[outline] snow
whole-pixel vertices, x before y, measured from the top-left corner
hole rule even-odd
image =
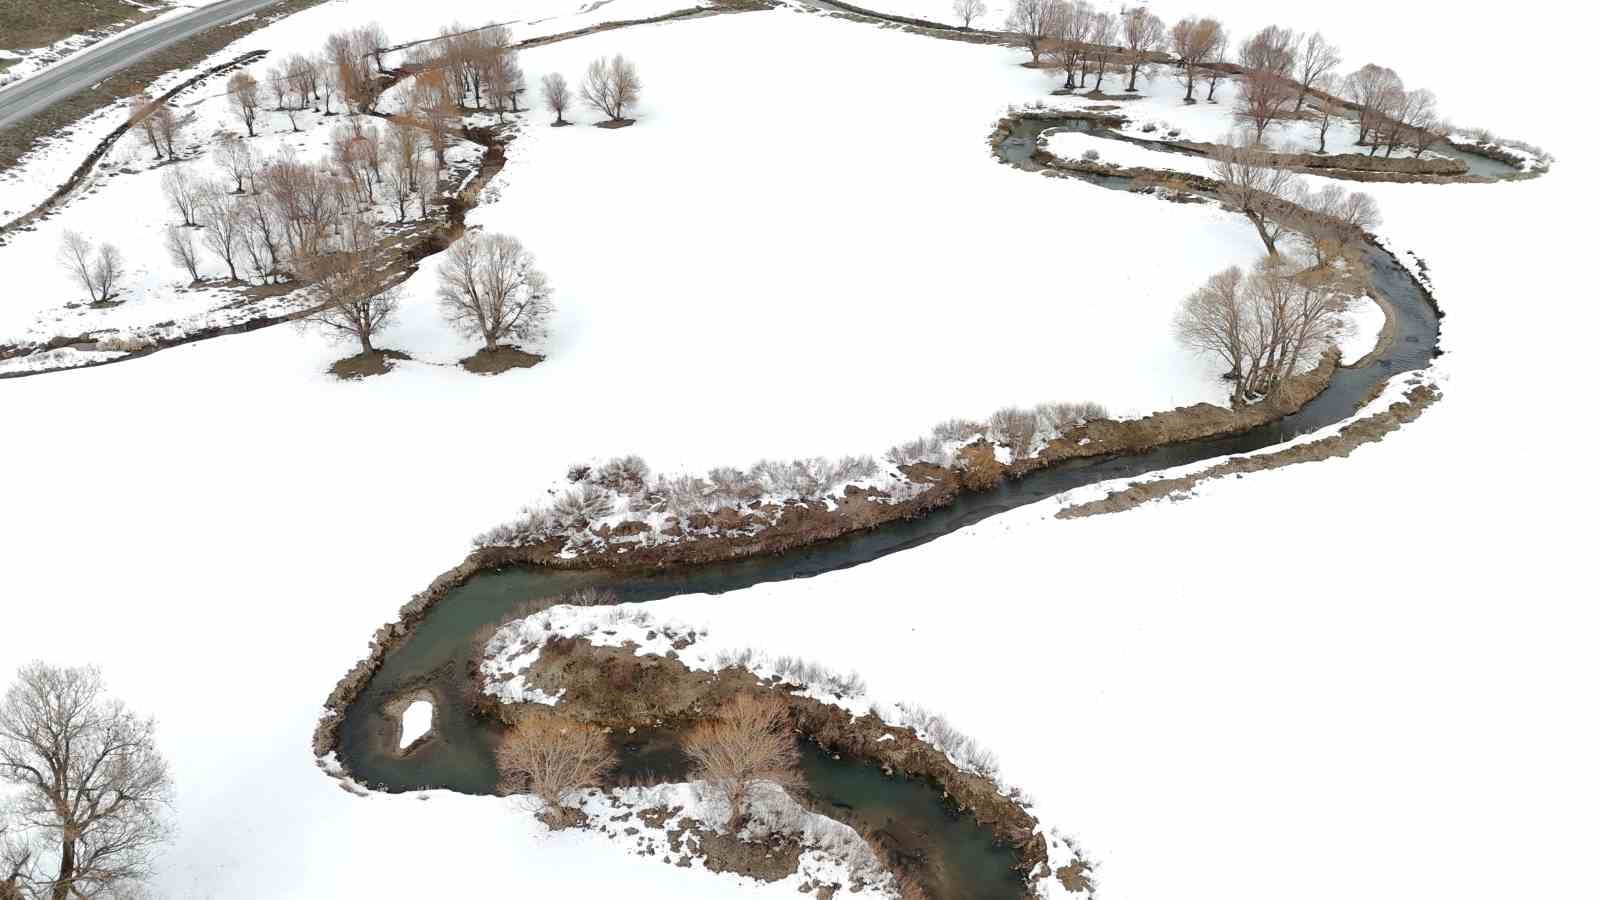
[[[1045,149],[1063,159],[1083,159],[1086,153],[1091,151],[1099,155],[1095,161],[1124,167],[1174,171],[1209,177],[1213,177],[1208,159],[1154,149],[1110,138],[1105,138],[1079,132],[1060,130],[1047,133],[1043,142]]]
[[[1348,328],[1339,338],[1337,342],[1343,364],[1353,365],[1372,352],[1377,346],[1383,328],[1386,322],[1386,315],[1382,307],[1369,296],[1354,299],[1343,315]]]
[[[991,163],[984,140],[997,107],[1043,97],[1049,80],[1016,67],[1021,51],[939,44],[890,30],[762,12],[598,36],[525,56],[531,76],[621,48],[640,60],[648,113],[632,130],[542,132],[516,152],[551,169],[514,171],[483,222],[517,223],[562,292],[550,363],[490,379],[418,363],[361,384],[333,383],[320,370],[346,352],[284,327],[194,344],[115,366],[2,382],[6,511],[0,522],[5,608],[0,659],[101,665],[116,693],[157,725],[178,782],[177,839],[160,862],[153,897],[499,896],[535,883],[551,896],[780,897],[796,893],[626,854],[594,833],[544,835],[502,800],[448,794],[352,796],[307,757],[324,696],[405,600],[462,558],[469,536],[506,517],[574,460],[638,451],[659,468],[695,468],[817,453],[873,452],[946,418],[1044,398],[1106,399],[1075,379],[1079,343],[1127,358],[1111,379],[1163,364],[1165,315],[1098,317],[1049,345],[1031,333],[1088,278],[1108,307],[1162,301],[1230,259],[1229,242],[1161,200],[1090,193]],[[1592,186],[1576,164],[1534,182],[1490,185],[1373,185],[1394,248],[1425,258],[1445,310],[1442,399],[1417,422],[1348,458],[1204,484],[1190,500],[1064,523],[1050,501],[850,571],[725,597],[665,600],[658,614],[712,624],[718,639],[860,671],[875,692],[934,705],[998,753],[1003,771],[1100,861],[1101,897],[1402,898],[1593,898],[1600,733],[1592,712],[1600,622],[1588,597],[1591,509],[1586,356],[1597,313],[1572,297],[1582,283]],[[1352,59],[1407,60],[1407,79],[1439,88],[1443,108],[1571,156],[1587,137],[1557,90],[1528,93],[1525,79],[1478,79],[1461,63],[1502,49],[1500,20],[1455,16],[1437,50],[1414,39],[1442,28],[1432,7],[1351,0],[1320,23]],[[353,0],[309,12],[297,49],[383,5]],[[424,284],[389,346],[442,344]],[[579,245],[621,210],[637,211],[623,261]],[[1213,7],[1239,34],[1282,14],[1280,5],[1222,2]],[[947,290],[879,275],[932,261],[956,283]],[[1549,83],[1583,85],[1574,28]],[[25,285],[12,244],[0,249],[8,305]],[[741,301],[698,299],[743,276]],[[707,80],[716,60],[760,77]],[[936,331],[893,317],[909,308],[942,323]],[[467,458],[494,463],[484,478],[463,472]],[[329,449],[359,455],[358,478]],[[1124,258],[1131,232],[1148,255]]]
[[[408,750],[419,741],[428,736],[432,729],[433,702],[425,700],[418,700],[409,704],[402,714],[401,733],[399,744],[401,750]]]

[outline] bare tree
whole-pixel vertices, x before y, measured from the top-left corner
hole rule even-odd
[[[200,179],[196,178],[188,165],[174,165],[168,166],[162,177],[163,190],[174,210],[179,213],[185,226],[193,227],[197,225],[196,210],[199,202],[202,183]]]
[[[173,263],[182,266],[191,276],[191,283],[197,282],[201,279],[198,268],[199,262],[199,251],[193,229],[169,224],[165,231],[165,246]]]
[[[16,816],[31,834],[36,850],[10,879],[51,900],[115,896],[149,877],[152,853],[168,838],[165,815],[170,806],[172,785],[166,762],[155,746],[153,720],[136,716],[119,701],[108,698],[99,672],[92,668],[56,668],[37,661],[24,666],[0,703],[0,782],[15,789]]]
[[[1239,63],[1243,69],[1271,72],[1287,80],[1293,77],[1298,56],[1298,38],[1293,30],[1272,24],[1247,37],[1239,48]]]
[[[1391,156],[1396,148],[1407,143],[1419,144],[1418,135],[1435,127],[1439,121],[1435,95],[1427,89],[1419,89],[1405,92],[1399,108],[1395,113],[1385,141],[1387,157]],[[1418,156],[1422,155],[1419,148]]]
[[[141,94],[134,99],[129,118],[130,125],[138,127],[157,160],[163,158],[161,140],[154,115],[160,103],[147,94]]]
[[[88,240],[77,232],[69,230],[64,232],[58,253],[60,264],[85,287],[90,296],[91,303],[108,303],[126,272],[120,252],[109,243],[103,243],[95,249]]]
[[[495,110],[500,121],[504,121],[507,112],[520,112],[519,97],[526,88],[525,77],[513,54],[507,51],[497,51],[490,56],[485,71],[485,90],[489,95],[491,107]]]
[[[215,152],[220,166],[235,182],[235,193],[244,193],[246,179],[252,182],[251,191],[255,189],[254,178],[257,167],[257,161],[250,144],[236,136],[231,134],[223,137]]]
[[[1341,64],[1343,58],[1338,48],[1331,43],[1318,31],[1306,38],[1300,51],[1296,69],[1300,86],[1294,109],[1297,113],[1302,109],[1307,95],[1324,77],[1329,74]]]
[[[1285,201],[1302,190],[1300,181],[1292,171],[1282,166],[1271,150],[1235,135],[1227,144],[1219,146],[1211,165],[1212,174],[1219,183],[1218,192],[1228,204],[1238,209],[1256,228],[1270,255],[1278,255],[1277,240],[1287,228],[1283,216]]]
[[[1403,101],[1404,87],[1401,78],[1391,69],[1373,64],[1367,64],[1346,79],[1345,87],[1359,111],[1358,125],[1360,130],[1358,144],[1366,145],[1371,137],[1371,151],[1375,153],[1384,124],[1390,120]]]
[[[1173,51],[1180,57],[1186,89],[1185,103],[1194,103],[1193,93],[1197,74],[1202,65],[1215,62],[1223,32],[1221,23],[1215,19],[1191,16],[1179,22],[1172,30]]]
[[[203,238],[207,248],[220,257],[228,268],[230,281],[239,281],[237,264],[244,252],[249,226],[241,206],[227,190],[226,185],[214,182],[205,184],[200,191],[199,211],[203,229]]]
[[[446,73],[438,68],[421,72],[413,81],[413,85],[402,101],[409,115],[421,124],[428,138],[434,157],[436,170],[445,168],[445,156],[455,123],[460,115],[460,107],[452,94]]]
[[[1243,301],[1242,290],[1244,275],[1238,267],[1231,267],[1212,276],[1204,286],[1189,295],[1178,312],[1174,326],[1180,343],[1197,352],[1212,354],[1221,358],[1228,368],[1223,378],[1234,383],[1232,398],[1235,405],[1244,399],[1246,369],[1253,347],[1251,329],[1253,324]]]
[[[1125,13],[1123,17],[1123,38],[1130,56],[1129,75],[1126,91],[1131,92],[1135,90],[1140,65],[1163,47],[1166,41],[1166,25],[1160,17],[1141,6]]]
[[[720,709],[716,719],[696,725],[685,738],[684,750],[694,764],[697,777],[712,791],[724,798],[730,806],[730,831],[739,831],[748,816],[747,800],[752,787],[762,781],[786,787],[798,784],[798,751],[789,723],[788,711],[781,698],[768,694],[738,694]]]
[[[286,146],[262,169],[262,185],[272,204],[273,215],[279,225],[279,231],[291,254],[296,256],[313,257],[320,254],[323,242],[337,215],[337,181],[329,172],[326,165],[303,163],[296,158],[292,146]]]
[[[619,121],[624,118],[628,108],[637,102],[642,85],[634,64],[618,53],[609,60],[603,58],[593,61],[587,71],[581,94],[586,104],[608,116],[613,121]]]
[[[1360,239],[1364,233],[1376,229],[1382,222],[1375,198],[1363,192],[1347,192],[1337,184],[1326,184],[1320,190],[1303,193],[1298,202],[1309,214],[1308,221],[1296,235],[1314,254],[1318,266],[1326,265],[1334,258],[1346,254]]]
[[[1325,96],[1319,99],[1320,113],[1318,121],[1319,153],[1326,153],[1326,140],[1335,117],[1334,113],[1338,105],[1337,98],[1343,91],[1344,79],[1336,73],[1328,72],[1318,78],[1314,87]]]
[[[1234,108],[1234,115],[1237,120],[1247,123],[1254,131],[1255,142],[1259,143],[1263,140],[1267,128],[1273,123],[1283,118],[1289,111],[1295,95],[1294,86],[1285,78],[1272,71],[1261,69],[1249,69],[1241,76],[1239,91]]]
[[[571,94],[564,76],[559,73],[548,73],[541,79],[541,89],[545,108],[556,115],[556,119],[552,124],[556,126],[568,125],[564,119],[564,113],[571,103]]]
[[[1213,65],[1209,70],[1207,100],[1209,102],[1215,102],[1215,92],[1219,81],[1224,74],[1220,66]],[[1227,57],[1230,36],[1225,29],[1219,31],[1217,47],[1214,53],[1214,58],[1219,62]]]
[[[172,159],[176,159],[175,144],[182,139],[191,118],[178,116],[168,103],[157,101],[149,117],[153,123],[156,134],[165,147],[166,155]]]
[[[989,7],[981,0],[954,0],[953,9],[956,17],[960,19],[963,28],[971,28],[971,24],[974,19],[981,17],[987,13]]]
[[[1077,74],[1081,68],[1085,76],[1087,72],[1086,45],[1093,32],[1096,10],[1087,0],[1063,0],[1060,6],[1055,38],[1057,45],[1051,52],[1052,68],[1062,73],[1065,79],[1065,89],[1074,90],[1081,84]]]
[[[563,828],[578,823],[582,811],[565,804],[579,791],[599,785],[604,777],[618,762],[607,735],[599,728],[545,710],[529,710],[517,722],[495,753],[503,790],[509,793],[532,795],[542,801],[541,818],[553,828]]]
[[[1006,29],[1019,35],[1030,52],[1033,64],[1038,65],[1046,41],[1055,33],[1060,13],[1060,0],[1013,0],[1005,25]]]
[[[247,71],[238,71],[227,81],[227,93],[230,105],[247,129],[248,136],[254,137],[254,126],[260,110],[261,102],[261,87],[257,79]]]
[[[512,338],[526,340],[535,336],[547,311],[548,286],[546,276],[534,267],[533,257],[514,236],[469,232],[450,247],[440,268],[438,296],[445,318],[464,334],[481,337],[488,351],[495,351],[502,341]]]
[[[1092,59],[1096,69],[1096,81],[1091,93],[1100,93],[1109,64],[1118,55],[1119,21],[1109,13],[1104,11],[1093,12],[1086,53],[1086,59]],[[1086,74],[1082,83],[1088,82]]]
[[[352,221],[343,247],[330,253],[298,259],[295,269],[307,287],[307,314],[299,321],[334,337],[355,337],[365,354],[374,352],[373,338],[390,324],[399,302],[399,288],[388,283],[372,251],[376,240],[366,225],[358,219]]]

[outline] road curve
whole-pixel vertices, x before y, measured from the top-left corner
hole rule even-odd
[[[279,0],[219,0],[212,4],[171,18],[121,37],[109,39],[70,57],[54,67],[0,91],[0,128],[6,128],[38,113],[99,82],[132,64],[179,41],[274,4]]]

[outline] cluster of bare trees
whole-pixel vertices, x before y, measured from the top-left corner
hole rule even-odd
[[[1345,93],[1356,107],[1359,132],[1358,144],[1369,146],[1369,155],[1375,155],[1379,148],[1384,148],[1386,157],[1391,156],[1396,149],[1411,146],[1418,157],[1447,136],[1452,128],[1439,114],[1433,93],[1425,89],[1408,90],[1400,76],[1394,70],[1374,64],[1367,64],[1346,78],[1343,83]]]
[[[1224,377],[1234,382],[1233,403],[1276,396],[1287,379],[1333,344],[1347,327],[1342,314],[1358,287],[1349,271],[1329,266],[1308,266],[1283,254],[1264,256],[1248,275],[1235,266],[1218,273],[1185,300],[1176,317],[1175,328],[1180,341],[1195,351],[1217,356],[1228,368]]]
[[[628,110],[637,103],[642,89],[642,83],[636,65],[619,53],[609,59],[602,57],[591,62],[579,87],[578,96],[584,104],[605,115],[611,123],[625,121]],[[565,120],[565,114],[574,101],[574,95],[564,75],[550,72],[541,78],[540,91],[543,106],[556,117],[551,125],[560,126],[571,124]]]
[[[59,262],[87,292],[91,303],[106,303],[110,301],[126,272],[121,253],[110,243],[102,243],[96,248],[91,241],[76,231],[69,230],[64,233],[58,253]]]
[[[172,784],[166,762],[154,744],[154,721],[136,715],[107,695],[99,672],[91,668],[59,668],[36,662],[22,667],[0,704],[0,798],[0,899],[33,900],[124,896],[149,876],[152,855],[168,837],[166,814],[171,803]]]
[[[1087,0],[1012,0],[1006,27],[1023,38],[1036,66],[1043,57],[1050,67],[1062,75],[1068,90],[1087,86],[1091,70],[1095,75],[1094,91],[1100,90],[1106,73],[1113,63],[1126,68],[1128,78],[1126,90],[1135,90],[1140,70],[1165,48],[1168,36],[1165,22],[1144,6],[1125,8],[1117,12],[1101,9]]]
[[[1271,257],[1279,255],[1279,240],[1291,231],[1311,245],[1320,261],[1342,251],[1380,223],[1376,203],[1367,193],[1348,193],[1334,184],[1313,193],[1302,179],[1281,163],[1282,159],[1269,148],[1250,139],[1249,134],[1240,134],[1217,148],[1211,167],[1221,198],[1251,221]]]
[[[442,28],[436,39],[418,46],[408,58],[406,66],[414,71],[439,72],[439,81],[431,88],[461,105],[495,112],[502,121],[508,113],[520,112],[527,84],[513,48],[511,32],[502,24],[470,29],[457,22]]]
[[[147,94],[140,94],[134,100],[129,118],[129,125],[138,130],[158,160],[165,158],[176,158],[177,147],[192,119],[192,115],[182,115],[164,100],[154,98]]]

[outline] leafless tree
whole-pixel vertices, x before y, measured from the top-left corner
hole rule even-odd
[[[953,9],[956,17],[960,19],[963,28],[970,28],[973,20],[986,14],[988,10],[987,4],[980,0],[954,0]]]
[[[129,124],[138,127],[157,160],[163,158],[161,140],[154,115],[160,103],[147,94],[142,94],[135,98],[129,117]]]
[[[548,73],[541,79],[541,86],[543,101],[546,109],[555,114],[556,118],[553,124],[558,126],[567,124],[564,119],[564,112],[571,104],[571,94],[564,76],[559,73]]]
[[[1290,110],[1295,94],[1294,86],[1290,81],[1274,72],[1262,69],[1247,69],[1239,80],[1239,91],[1234,108],[1234,118],[1247,124],[1253,129],[1255,142],[1261,142],[1268,127],[1285,116]]]
[[[1246,38],[1239,48],[1239,64],[1243,69],[1269,72],[1290,80],[1294,74],[1298,57],[1298,39],[1293,29],[1271,24]]]
[[[1045,44],[1057,30],[1061,9],[1060,0],[1013,0],[1006,22],[1006,29],[1019,35],[1030,52],[1033,64],[1038,65]]]
[[[1355,72],[1346,80],[1345,87],[1359,111],[1359,131],[1358,144],[1366,145],[1371,139],[1371,150],[1375,153],[1383,126],[1394,117],[1402,101],[1405,92],[1402,80],[1393,70],[1374,64],[1367,64]]]
[[[257,79],[247,71],[238,71],[227,81],[227,93],[230,105],[247,129],[248,136],[255,136],[254,127],[261,107],[261,87]]]
[[[445,168],[445,156],[455,124],[460,115],[460,107],[452,94],[446,73],[438,68],[421,72],[413,81],[413,85],[402,100],[408,114],[423,127],[433,153],[436,171]]]
[[[1301,182],[1292,171],[1280,165],[1276,155],[1266,148],[1245,138],[1237,136],[1219,147],[1211,164],[1212,174],[1219,183],[1218,192],[1227,203],[1240,211],[1256,228],[1270,255],[1278,255],[1277,240],[1287,228],[1283,214],[1285,201],[1301,192]]]
[[[1337,97],[1343,93],[1344,79],[1336,73],[1328,72],[1318,77],[1314,87],[1325,96],[1319,99],[1320,113],[1318,120],[1319,153],[1326,153],[1326,140],[1335,118],[1335,111],[1338,106]]]
[[[1093,13],[1089,41],[1086,51],[1087,57],[1092,58],[1096,67],[1096,83],[1091,93],[1101,93],[1103,80],[1111,61],[1118,55],[1119,21],[1111,14],[1102,10]]]
[[[254,191],[254,177],[257,167],[257,161],[250,144],[235,135],[226,135],[219,143],[216,152],[220,168],[235,180],[235,193],[244,193],[246,180],[253,182],[250,190]]]
[[[199,215],[203,228],[203,239],[207,248],[223,260],[228,269],[230,281],[239,281],[237,264],[244,252],[244,245],[248,238],[249,226],[241,206],[229,192],[224,184],[212,182],[203,185],[200,191]]]
[[[250,235],[246,252],[266,254],[267,265],[254,267],[259,277],[265,278],[267,273],[275,270],[279,255],[279,224],[275,205],[270,195],[258,190],[245,195],[241,200],[242,213],[248,226]],[[260,179],[260,172],[264,170],[259,170],[254,182]]]
[[[194,227],[197,223],[196,212],[199,201],[202,184],[188,165],[173,164],[167,167],[162,177],[163,190],[171,205],[182,216],[184,226]]]
[[[322,244],[337,215],[337,183],[325,165],[304,163],[296,157],[292,148],[286,146],[262,170],[262,185],[272,204],[273,215],[279,225],[279,231],[291,254],[300,257],[315,257],[321,252]]]
[[[182,266],[191,276],[192,283],[200,281],[199,266],[199,250],[193,229],[169,224],[165,231],[165,246],[173,263]]]
[[[587,71],[580,93],[586,104],[608,116],[613,121],[623,120],[629,107],[637,102],[642,85],[634,64],[618,53],[609,60],[603,58],[593,61]]]
[[[1244,400],[1246,367],[1253,349],[1251,329],[1253,325],[1242,296],[1244,273],[1236,266],[1213,275],[1204,286],[1189,295],[1180,308],[1175,321],[1175,330],[1180,342],[1194,351],[1219,356],[1228,367],[1224,377],[1234,383],[1232,399],[1236,404]]]
[[[61,265],[82,284],[90,296],[91,303],[104,303],[110,300],[125,273],[125,268],[120,254],[110,243],[103,243],[95,249],[88,239],[77,232],[69,230],[63,234],[58,256]]]
[[[275,109],[283,110],[293,92],[292,78],[285,62],[269,67],[264,84],[270,92],[275,104]]]
[[[158,101],[149,115],[158,138],[164,144],[166,155],[174,161],[177,157],[175,146],[183,137],[191,117],[179,116],[168,103]]]
[[[1179,22],[1172,30],[1173,51],[1178,55],[1183,68],[1186,91],[1185,103],[1194,103],[1193,93],[1197,74],[1201,66],[1216,61],[1223,30],[1221,23],[1215,19],[1191,16]]]
[[[1224,74],[1220,66],[1211,66],[1208,75],[1208,83],[1207,102],[1216,102],[1215,93],[1218,83],[1222,78]],[[1225,29],[1219,31],[1217,47],[1214,54],[1215,60],[1220,61],[1227,57],[1230,38]]]
[[[519,103],[520,95],[526,88],[525,78],[514,54],[508,51],[497,51],[490,56],[485,71],[485,90],[489,96],[491,105],[502,123],[508,110],[514,113],[520,111]]]
[[[542,801],[541,817],[550,827],[558,829],[575,824],[581,819],[581,810],[566,805],[578,792],[598,785],[618,761],[605,732],[595,726],[578,722],[557,713],[530,709],[517,722],[495,753],[503,791],[532,795]]]
[[[376,202],[376,190],[382,173],[381,162],[381,145],[375,131],[359,119],[352,119],[339,127],[335,132],[332,143],[332,157],[342,174],[369,204]]]
[[[1126,88],[1128,92],[1134,92],[1140,66],[1165,45],[1167,35],[1164,21],[1146,8],[1141,6],[1125,13],[1123,17],[1123,38],[1130,56],[1128,82]]]
[[[390,324],[399,302],[399,288],[387,282],[373,251],[376,241],[368,226],[358,218],[351,221],[342,246],[332,252],[297,259],[296,272],[307,287],[307,315],[299,321],[334,337],[353,337],[358,340],[364,353],[374,352],[373,338]]]
[[[1439,121],[1435,95],[1427,89],[1419,89],[1405,92],[1388,130],[1388,135],[1385,141],[1387,157],[1391,156],[1396,148],[1407,143],[1419,144],[1418,135],[1435,128]],[[1422,155],[1419,148],[1418,156]]]
[[[385,29],[377,21],[370,21],[352,32],[352,44],[356,52],[364,63],[370,63],[372,74],[382,74],[382,58],[388,39]]]
[[[429,166],[423,166],[417,171],[416,190],[419,209],[419,218],[427,218],[430,206],[438,192],[439,174],[437,170]]]
[[[1342,62],[1342,56],[1338,48],[1331,43],[1318,31],[1306,38],[1300,50],[1296,69],[1300,86],[1294,109],[1297,113],[1302,109],[1307,95],[1323,78],[1333,72]]]
[[[1309,214],[1308,220],[1295,235],[1314,254],[1317,265],[1322,266],[1343,255],[1358,242],[1364,233],[1376,229],[1382,222],[1375,198],[1363,192],[1347,192],[1337,184],[1327,184],[1317,191],[1306,191],[1297,201]]]
[[[1073,90],[1080,86],[1078,75],[1080,68],[1086,76],[1086,45],[1094,29],[1096,9],[1086,0],[1061,0],[1055,35],[1056,47],[1050,52],[1052,68],[1061,73],[1065,79],[1064,89]]]
[[[496,350],[501,342],[512,338],[526,340],[534,337],[548,311],[548,288],[546,276],[535,267],[533,257],[514,236],[469,232],[450,247],[440,268],[438,296],[445,318],[464,334],[481,337],[488,351]]]
[[[757,783],[766,782],[788,787],[798,784],[798,750],[790,728],[788,711],[781,698],[768,694],[738,694],[721,708],[715,719],[697,724],[685,737],[684,750],[694,764],[697,777],[713,792],[724,798],[730,806],[730,831],[739,831],[748,816],[747,802],[750,790]]]
[[[99,672],[92,668],[58,668],[37,662],[24,665],[0,705],[0,782],[15,790],[14,821],[21,822],[36,850],[12,878],[38,897],[54,900],[116,896],[149,877],[152,853],[168,838],[165,815],[170,807],[172,785],[166,762],[155,746],[153,720],[136,716],[119,701],[108,698]]]

